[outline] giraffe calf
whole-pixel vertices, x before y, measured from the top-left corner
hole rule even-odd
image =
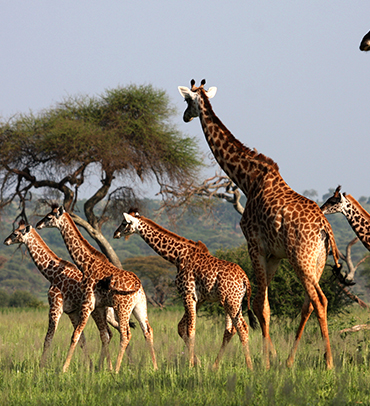
[[[125,213],[121,226],[114,232],[114,238],[127,237],[135,233],[139,234],[155,251],[165,259],[176,265],[177,269],[176,285],[184,303],[185,313],[178,325],[178,332],[188,348],[191,366],[200,362],[194,352],[196,324],[196,313],[203,302],[219,302],[225,309],[225,328],[222,345],[214,364],[214,368],[218,367],[221,358],[227,345],[237,331],[239,336],[248,368],[253,369],[249,352],[248,335],[248,327],[242,315],[242,300],[247,294],[249,322],[252,328],[256,327],[256,320],[250,308],[251,287],[247,276],[239,265],[212,256],[205,245],[201,241],[196,242],[177,235],[160,226],[151,220],[139,215],[135,210],[130,210],[129,214]]]
[[[60,318],[64,311],[67,315],[75,329],[78,323],[82,297],[83,297],[81,289],[82,273],[75,265],[58,257],[46,244],[34,228],[21,220],[17,228],[5,239],[4,244],[8,246],[14,244],[25,244],[30,254],[33,261],[39,270],[43,275],[51,284],[48,292],[49,312],[49,323],[47,332],[45,338],[43,352],[41,357],[40,366],[44,366],[48,350],[58,326]],[[112,337],[112,334],[107,323],[107,312],[108,308],[102,307],[98,307],[93,311],[92,316],[100,333],[102,344],[102,350],[100,360],[100,366],[101,368],[105,357],[107,356],[108,368],[112,370],[112,365],[108,349],[108,345]],[[98,301],[103,300],[103,296],[109,293],[103,289],[100,289],[97,295]],[[113,326],[118,329],[118,324],[110,313],[109,321]],[[86,341],[85,337],[82,333],[79,342],[84,350]]]

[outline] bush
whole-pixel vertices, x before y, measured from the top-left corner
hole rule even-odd
[[[299,317],[305,296],[305,291],[298,277],[289,262],[285,258],[281,262],[269,287],[269,302],[272,315],[280,317],[286,316],[292,318]],[[321,288],[328,300],[328,313],[336,314],[342,312],[346,306],[352,303],[350,299],[345,295],[333,276],[330,265],[325,267],[320,283]],[[215,253],[217,257],[240,265],[247,275],[250,281],[252,288],[252,302],[257,289],[255,276],[248,253],[246,244],[237,248],[226,250],[219,250]],[[220,307],[214,304],[204,305],[204,311],[209,314],[223,312]],[[245,298],[243,304],[243,310],[247,309],[247,303]]]
[[[7,307],[9,306],[9,302],[10,296],[6,291],[2,290],[0,290],[0,307]]]
[[[16,290],[13,294],[10,295],[9,300],[8,306],[11,307],[26,307],[37,308],[42,307],[44,306],[42,302],[37,299],[33,294],[27,291],[20,290]]]

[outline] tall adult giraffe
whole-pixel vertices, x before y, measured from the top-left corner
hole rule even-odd
[[[82,273],[75,265],[58,257],[47,245],[33,227],[21,220],[17,228],[5,239],[4,244],[8,246],[14,244],[25,244],[33,261],[41,273],[51,284],[48,292],[49,312],[49,320],[48,329],[45,338],[43,352],[41,357],[40,366],[44,366],[46,360],[46,356],[59,323],[60,318],[63,312],[67,314],[74,328],[77,326],[82,298],[82,293],[80,287],[82,279]],[[112,334],[107,323],[106,308],[98,305],[92,313],[92,316],[99,330],[102,343],[102,348],[99,366],[102,367],[105,356],[107,357],[108,367],[112,370],[112,365],[109,354],[108,347]],[[104,302],[104,298],[107,294],[107,290],[98,287],[96,295],[98,303]],[[86,342],[83,332],[80,337],[80,344],[83,349]],[[118,323],[112,325],[118,329]]]
[[[120,346],[115,369],[118,374],[124,353],[131,338],[129,320],[132,312],[139,323],[150,351],[154,368],[157,369],[153,343],[153,331],[148,321],[146,296],[140,280],[134,273],[115,267],[101,252],[96,249],[84,238],[69,214],[61,207],[53,207],[51,212],[37,223],[36,228],[41,229],[45,227],[56,227],[60,231],[70,255],[77,266],[83,272],[84,276],[81,286],[83,296],[79,321],[72,336],[71,343],[63,369],[63,373],[67,371],[75,348],[81,334],[88,320],[89,316],[96,306],[96,290],[103,283],[109,291],[105,305],[113,307],[118,318],[120,334]]]
[[[139,234],[147,244],[165,259],[177,266],[176,284],[178,291],[182,298],[185,309],[185,313],[178,325],[178,333],[184,341],[189,351],[190,365],[200,362],[195,355],[194,351],[196,324],[196,312],[204,302],[219,302],[225,309],[225,330],[222,345],[213,367],[217,368],[227,345],[237,331],[239,336],[248,368],[253,369],[249,351],[248,336],[248,327],[242,315],[242,301],[246,294],[248,305],[248,314],[251,327],[255,328],[256,321],[250,307],[251,286],[248,278],[244,271],[236,264],[212,256],[205,245],[201,241],[195,242],[180,236],[160,226],[151,220],[139,215],[135,209],[123,214],[124,219],[114,234],[114,238],[127,237],[135,233]]]
[[[268,299],[268,287],[282,258],[287,258],[295,270],[305,289],[306,295],[301,314],[301,321],[296,334],[296,339],[287,361],[288,367],[293,364],[296,351],[306,323],[311,313],[315,310],[325,344],[325,355],[328,368],[333,368],[333,363],[327,321],[327,300],[319,285],[319,281],[331,246],[336,266],[340,270],[338,260],[339,254],[330,225],[317,204],[292,190],[280,175],[278,165],[271,159],[250,149],[237,140],[215,114],[208,99],[215,95],[217,88],[211,87],[207,92],[204,88],[205,79],[198,88],[192,79],[190,90],[186,87],[179,87],[180,93],[188,104],[183,116],[184,122],[189,122],[195,117],[199,117],[203,131],[212,153],[223,170],[246,195],[247,201],[240,225],[247,240],[249,253],[256,276],[257,284],[257,291],[253,304],[253,308],[261,326],[263,337],[263,346],[266,368],[270,366],[270,354],[275,357],[276,353],[269,334],[270,309]]]
[[[342,213],[346,218],[351,227],[366,249],[370,251],[370,215],[353,196],[345,193],[340,193],[341,186],[338,186],[334,193],[321,207],[322,212],[325,214]]]

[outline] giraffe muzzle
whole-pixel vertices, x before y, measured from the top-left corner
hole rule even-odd
[[[4,241],[4,244],[8,246],[11,245],[12,241],[10,237],[8,239],[7,237]]]

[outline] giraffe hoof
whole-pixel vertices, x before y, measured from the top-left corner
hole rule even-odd
[[[194,358],[194,366],[199,367],[201,367],[201,363],[200,359],[196,356]]]
[[[294,363],[295,362],[291,359],[289,357],[286,362],[286,366],[289,368],[293,368],[292,367]]]

